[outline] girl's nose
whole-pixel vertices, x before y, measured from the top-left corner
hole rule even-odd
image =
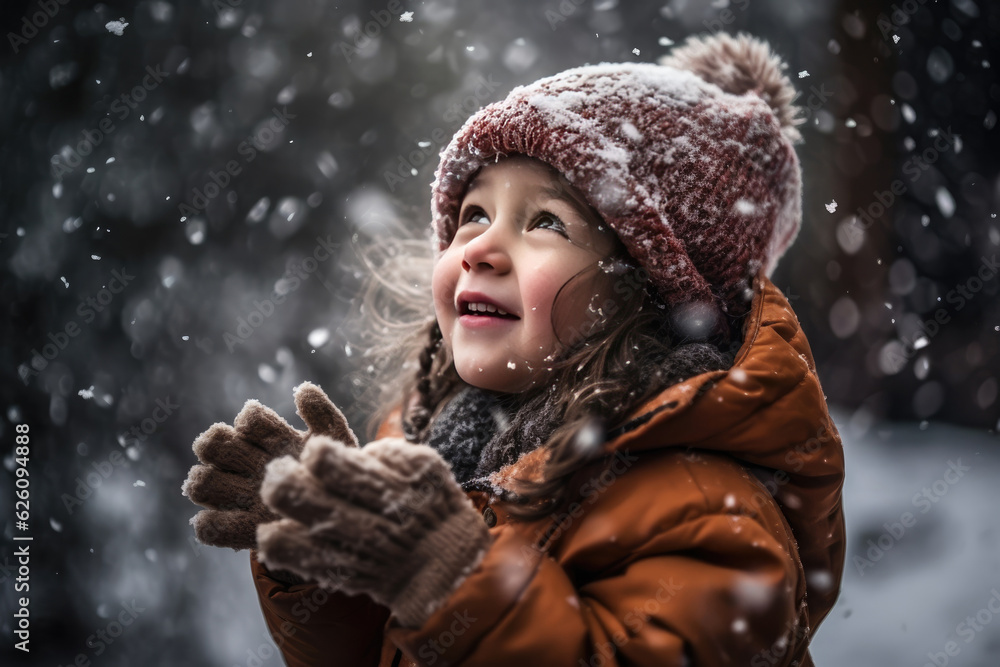
[[[500,224],[495,221],[485,230],[465,245],[461,268],[466,271],[479,270],[494,271],[498,273],[507,273],[511,268],[511,260],[509,252],[509,246],[510,240],[505,235]]]

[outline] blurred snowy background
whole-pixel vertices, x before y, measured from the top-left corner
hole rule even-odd
[[[805,181],[803,230],[773,278],[791,301],[808,335],[847,454],[848,559],[841,601],[817,632],[813,650],[817,665],[1000,665],[1000,556],[998,402],[1000,319],[996,258],[1000,250],[1000,144],[997,134],[1000,9],[985,0],[870,2],[744,0],[621,2],[617,0],[485,1],[167,0],[110,3],[4,0],[0,54],[0,359],[1,525],[0,568],[0,664],[71,664],[79,654],[100,665],[279,665],[254,596],[247,555],[196,545],[187,520],[197,510],[180,492],[195,436],[216,420],[230,422],[248,397],[258,398],[297,425],[290,388],[310,378],[360,420],[347,374],[357,367],[341,328],[357,283],[343,267],[353,237],[426,226],[436,154],[469,114],[515,87],[572,66],[603,61],[651,61],[692,32],[748,30],[768,39],[787,60],[808,118],[800,148]],[[12,649],[14,425],[31,425],[31,659]],[[88,646],[88,637],[109,628],[124,607],[137,617],[120,635]],[[277,291],[287,297],[272,310],[258,306]]]

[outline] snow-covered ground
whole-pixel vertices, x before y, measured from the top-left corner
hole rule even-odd
[[[848,553],[840,599],[814,636],[812,653],[818,667],[864,667],[925,666],[996,667],[1000,662],[1000,447],[996,434],[936,423],[875,423],[830,408],[844,443],[846,463],[844,502],[848,539]]]

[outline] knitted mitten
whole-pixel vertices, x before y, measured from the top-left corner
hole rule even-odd
[[[390,609],[404,627],[420,627],[483,559],[491,540],[488,528],[454,477],[448,464],[434,449],[397,438],[380,439],[359,450],[322,435],[309,438],[298,461],[289,456],[270,462],[260,493],[266,505],[286,518],[258,526],[259,560],[269,567],[284,569],[318,581],[322,586],[354,595],[364,593]]]
[[[231,426],[221,422],[213,424],[194,441],[193,449],[201,463],[193,466],[182,486],[182,493],[195,503],[208,509],[198,512],[191,520],[197,539],[203,544],[236,549],[253,549],[257,546],[256,531],[258,525],[279,518],[261,502],[259,491],[267,463],[277,457],[286,455],[297,456],[308,438],[316,434],[325,434],[356,446],[357,442],[344,417],[319,386],[308,381],[295,388],[296,411],[308,427],[307,431],[297,431],[279,415],[256,400],[248,400]]]

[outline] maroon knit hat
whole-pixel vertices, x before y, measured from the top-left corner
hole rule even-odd
[[[523,154],[550,164],[575,186],[618,235],[632,257],[649,273],[651,283],[668,306],[691,302],[713,302],[732,317],[747,311],[753,278],[762,267],[768,277],[796,236],[801,223],[801,173],[793,144],[800,142],[794,87],[783,72],[787,67],[765,42],[744,34],[735,37],[722,33],[704,38],[692,37],[656,63],[605,63],[574,68],[512,90],[504,100],[486,106],[467,120],[444,150],[432,186],[432,225],[438,250],[445,250],[455,234],[462,196],[478,169],[506,155]]]

